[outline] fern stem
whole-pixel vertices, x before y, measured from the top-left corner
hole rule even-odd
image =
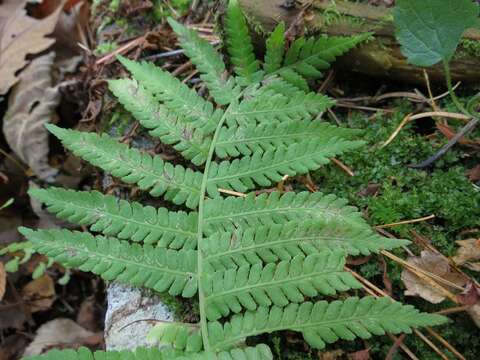
[[[204,349],[206,352],[210,351],[210,344],[208,334],[207,320],[205,298],[202,283],[203,260],[202,247],[203,232],[204,214],[204,204],[210,166],[212,162],[215,149],[221,129],[228,116],[232,107],[232,102],[224,113],[217,126],[211,142],[205,165],[204,172],[200,189],[200,195],[198,209],[197,241],[197,264],[199,305],[201,330]]]

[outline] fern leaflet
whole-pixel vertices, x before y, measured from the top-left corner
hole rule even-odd
[[[46,205],[49,212],[53,213],[59,218],[81,225],[89,225],[92,232],[100,232],[107,236],[112,236],[127,240],[176,249],[196,249],[195,231],[197,226],[197,213],[174,212],[163,208],[156,208],[149,206],[143,206],[139,203],[120,200],[113,196],[105,195],[97,191],[87,192],[80,192],[52,187],[46,190],[42,189],[30,189],[29,194]]]

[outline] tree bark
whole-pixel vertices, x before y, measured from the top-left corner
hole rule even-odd
[[[299,4],[292,7],[285,6],[287,0],[269,0],[265,1],[251,0],[239,0],[250,22],[256,27],[260,26],[264,31],[271,31],[278,22],[285,21],[287,28],[296,22],[305,26],[308,34],[325,34],[335,36],[348,36],[368,32],[374,32],[374,40],[355,49],[339,59],[335,66],[340,69],[346,69],[377,77],[393,79],[409,83],[420,84],[426,84],[423,71],[426,70],[432,82],[444,82],[444,75],[443,66],[438,65],[425,69],[409,64],[400,51],[400,46],[394,37],[394,28],[390,8],[378,7],[339,0],[314,0],[312,5],[303,12]],[[480,29],[468,29],[465,34],[454,58],[451,63],[452,76],[454,80],[470,83],[480,83]]]

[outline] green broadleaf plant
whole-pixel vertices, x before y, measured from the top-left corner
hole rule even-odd
[[[151,64],[119,59],[134,78],[110,81],[110,89],[151,135],[172,146],[196,168],[175,165],[122,144],[104,134],[84,133],[49,125],[48,129],[72,152],[124,181],[189,210],[173,211],[130,202],[96,192],[80,192],[55,188],[30,190],[30,194],[45,204],[47,209],[61,218],[90,228],[94,234],[59,230],[20,229],[37,251],[65,265],[98,274],[103,278],[188,298],[198,296],[201,321],[197,324],[170,323],[157,326],[149,337],[171,345],[170,349],[141,349],[134,353],[90,353],[85,350],[48,353],[44,359],[233,359],[262,360],[273,359],[270,350],[264,345],[245,347],[244,342],[248,337],[280,330],[299,331],[312,347],[320,348],[339,339],[367,338],[387,333],[411,332],[411,327],[441,324],[446,320],[442,316],[426,314],[386,298],[350,297],[343,301],[323,302],[319,297],[362,287],[352,275],[344,270],[346,255],[368,254],[405,245],[407,241],[384,238],[370,229],[358,211],[333,195],[303,192],[272,192],[259,195],[252,191],[260,187],[271,187],[288,175],[304,174],[329,162],[329,158],[360,147],[363,143],[355,139],[356,131],[330,125],[315,118],[334,103],[328,97],[307,91],[308,82],[319,77],[335,58],[362,41],[366,37],[305,39],[296,40],[284,57],[284,27],[281,23],[268,40],[264,66],[254,58],[246,22],[236,1],[231,1],[227,13],[228,46],[237,77],[229,76],[219,54],[195,33],[175,21],[169,20],[187,54],[196,66],[217,105],[201,97],[176,78]],[[245,197],[222,196],[225,191],[247,192]]]
[[[453,1],[447,0],[398,0],[393,13],[397,39],[401,45],[401,50],[411,64],[423,67],[430,67],[442,61],[449,94],[459,111],[472,118],[437,154],[418,165],[412,167],[423,167],[427,166],[444,154],[460,139],[480,123],[477,107],[480,100],[480,93],[473,97],[465,107],[454,93],[449,63],[453,57],[463,34],[467,28],[478,26],[479,22],[479,5],[472,0],[457,0]]]
[[[478,20],[478,6],[471,0],[398,0],[393,13],[397,32],[397,38],[402,47],[402,52],[413,65],[428,67],[443,61],[448,63],[452,58],[463,34],[466,29],[475,25]]]

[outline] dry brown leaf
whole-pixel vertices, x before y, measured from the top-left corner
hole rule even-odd
[[[342,358],[345,353],[343,350],[339,349],[337,350],[335,350],[323,352],[319,352],[318,356],[320,360],[337,360]]]
[[[12,14],[1,14],[0,17],[6,20],[1,27],[2,31],[0,38],[0,95],[6,93],[19,79],[15,75],[17,71],[25,67],[29,62],[25,57],[29,54],[36,54],[49,48],[55,41],[54,39],[46,36],[52,33],[56,25],[59,16],[62,10],[62,6],[60,6],[50,15],[44,19],[38,20],[27,15],[24,8],[25,2],[21,0],[15,10]]]
[[[469,239],[465,240],[455,241],[461,247],[457,250],[457,254],[451,259],[458,265],[462,265],[474,271],[480,272],[480,239]]]
[[[83,344],[85,339],[95,335],[96,334],[85,329],[70,319],[60,318],[48,322],[44,324],[39,328],[33,341],[27,348],[25,351],[24,356],[30,356],[39,355],[43,352],[53,347],[60,347],[77,346]]]
[[[48,310],[52,305],[55,300],[55,287],[53,279],[47,274],[46,274],[26,284],[22,290],[22,296],[30,311],[32,313],[40,311]]]
[[[3,264],[4,263],[0,262],[0,301],[2,300],[5,294],[6,286],[6,279],[7,275]]]
[[[422,251],[420,257],[414,256],[408,257],[407,261],[414,266],[422,269],[438,276],[450,282],[460,286],[466,286],[466,281],[463,276],[457,273],[453,272],[447,260],[440,254],[430,251]],[[410,271],[404,268],[401,275],[401,278],[406,287],[405,295],[410,296],[419,296],[428,301],[435,304],[442,302],[445,298],[444,294],[434,287],[430,285]],[[446,287],[443,283],[442,287]]]
[[[362,350],[354,352],[355,353],[350,353],[347,355],[349,360],[367,360],[371,359],[370,354],[370,348],[368,348],[363,350]]]
[[[6,139],[11,148],[23,161],[29,165],[38,177],[44,180],[48,180],[55,176],[57,171],[48,165],[48,133],[44,126],[51,118],[60,100],[58,87],[52,87],[51,68],[55,57],[55,53],[51,52],[33,60],[22,72],[19,77],[20,81],[12,90],[9,100],[9,107],[3,123],[3,130]]]
[[[473,320],[476,325],[476,326],[480,328],[480,304],[476,304],[467,310],[467,312]]]

